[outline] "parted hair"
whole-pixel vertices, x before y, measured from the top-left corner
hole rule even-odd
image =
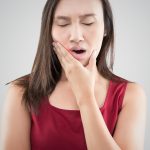
[[[53,91],[57,83],[60,79],[62,71],[62,67],[57,57],[57,56],[53,50],[52,41],[53,43],[51,32],[53,21],[54,14],[56,7],[59,2],[59,0],[47,0],[42,13],[41,24],[41,29],[40,34],[39,41],[36,54],[32,68],[30,73],[7,83],[6,85],[10,83],[12,83],[23,88],[24,90],[22,98],[22,102],[24,102],[29,111],[34,110],[36,113],[38,110],[38,108],[43,96],[50,95]],[[98,71],[104,78],[117,82],[128,81],[118,76],[113,73],[114,57],[114,33],[113,16],[110,4],[108,0],[101,0],[102,5],[103,9],[104,21],[104,29],[106,34],[107,35],[103,37],[102,45],[99,53],[97,57],[96,64]],[[108,57],[109,55],[109,59],[108,61]]]

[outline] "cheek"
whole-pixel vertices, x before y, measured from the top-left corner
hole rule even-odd
[[[62,41],[64,40],[62,39],[66,39],[65,38],[66,33],[65,35],[64,32],[56,27],[57,26],[53,26],[52,29],[51,35],[52,35],[53,40]]]
[[[97,27],[92,30],[91,31],[89,35],[89,42],[95,47],[93,48],[100,49],[101,47],[103,39],[104,29],[105,28],[101,27],[103,28]]]

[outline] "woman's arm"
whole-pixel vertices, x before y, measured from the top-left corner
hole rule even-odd
[[[119,116],[119,117],[116,129],[114,134],[114,138],[117,143],[121,146],[123,150],[144,150],[144,141],[145,135],[146,119],[147,105],[147,101],[145,93],[143,89],[140,85],[135,83],[128,84],[127,91],[125,95],[125,102],[122,110]]]
[[[5,150],[30,150],[30,116],[27,110],[26,108],[25,110],[25,106],[22,102],[21,104],[22,98],[23,90],[20,88],[16,86],[11,84],[8,90],[6,97],[6,99],[3,111],[2,120],[1,132],[0,149]]]
[[[100,112],[94,94],[95,82],[97,69],[96,65],[97,51],[93,51],[90,58],[87,66],[83,67],[64,47],[58,42],[53,42],[54,49],[59,59],[71,86],[72,89],[76,97],[77,103],[79,107],[82,121],[84,129],[88,150],[116,150],[121,149],[126,150],[140,150],[144,147],[143,143],[144,139],[146,111],[146,97],[142,87],[137,84],[132,83],[128,83],[128,85],[126,89],[126,93],[124,99],[125,104],[122,109],[121,113],[119,114],[118,119],[116,130],[114,134],[114,139],[110,134],[107,128],[101,113]]]
[[[142,88],[137,84],[129,83],[127,87],[126,92],[124,99],[125,104],[119,116],[116,129],[114,135],[114,137],[112,137],[107,128],[101,113],[100,113],[98,105],[96,104],[96,100],[89,100],[87,101],[92,103],[88,104],[83,104],[79,106],[81,115],[82,122],[83,124],[86,141],[88,150],[104,150],[102,149],[109,150],[140,150],[144,149],[144,139],[146,111],[146,97],[144,92]],[[88,98],[93,99],[96,97],[86,95],[86,96],[82,98]]]

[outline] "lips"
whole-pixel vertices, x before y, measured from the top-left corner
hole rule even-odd
[[[76,59],[78,60],[82,60],[86,58],[86,51],[84,50],[85,51],[81,50],[72,50],[71,52],[70,50],[71,55]]]
[[[77,51],[82,50],[86,51],[86,49],[82,47],[78,46],[74,46],[69,49],[72,51]]]
[[[69,49],[70,51],[70,52],[75,59],[80,60],[84,59],[86,55],[86,49],[82,47],[78,46],[74,46]]]
[[[71,50],[74,52],[78,54],[84,53],[86,51],[84,50],[80,49],[82,50]]]

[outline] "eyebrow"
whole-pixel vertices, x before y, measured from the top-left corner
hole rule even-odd
[[[97,15],[93,13],[89,13],[89,14],[80,15],[79,18],[84,19],[82,18],[91,17],[95,17]],[[67,16],[56,16],[55,19],[60,19],[69,20],[71,19]]]

